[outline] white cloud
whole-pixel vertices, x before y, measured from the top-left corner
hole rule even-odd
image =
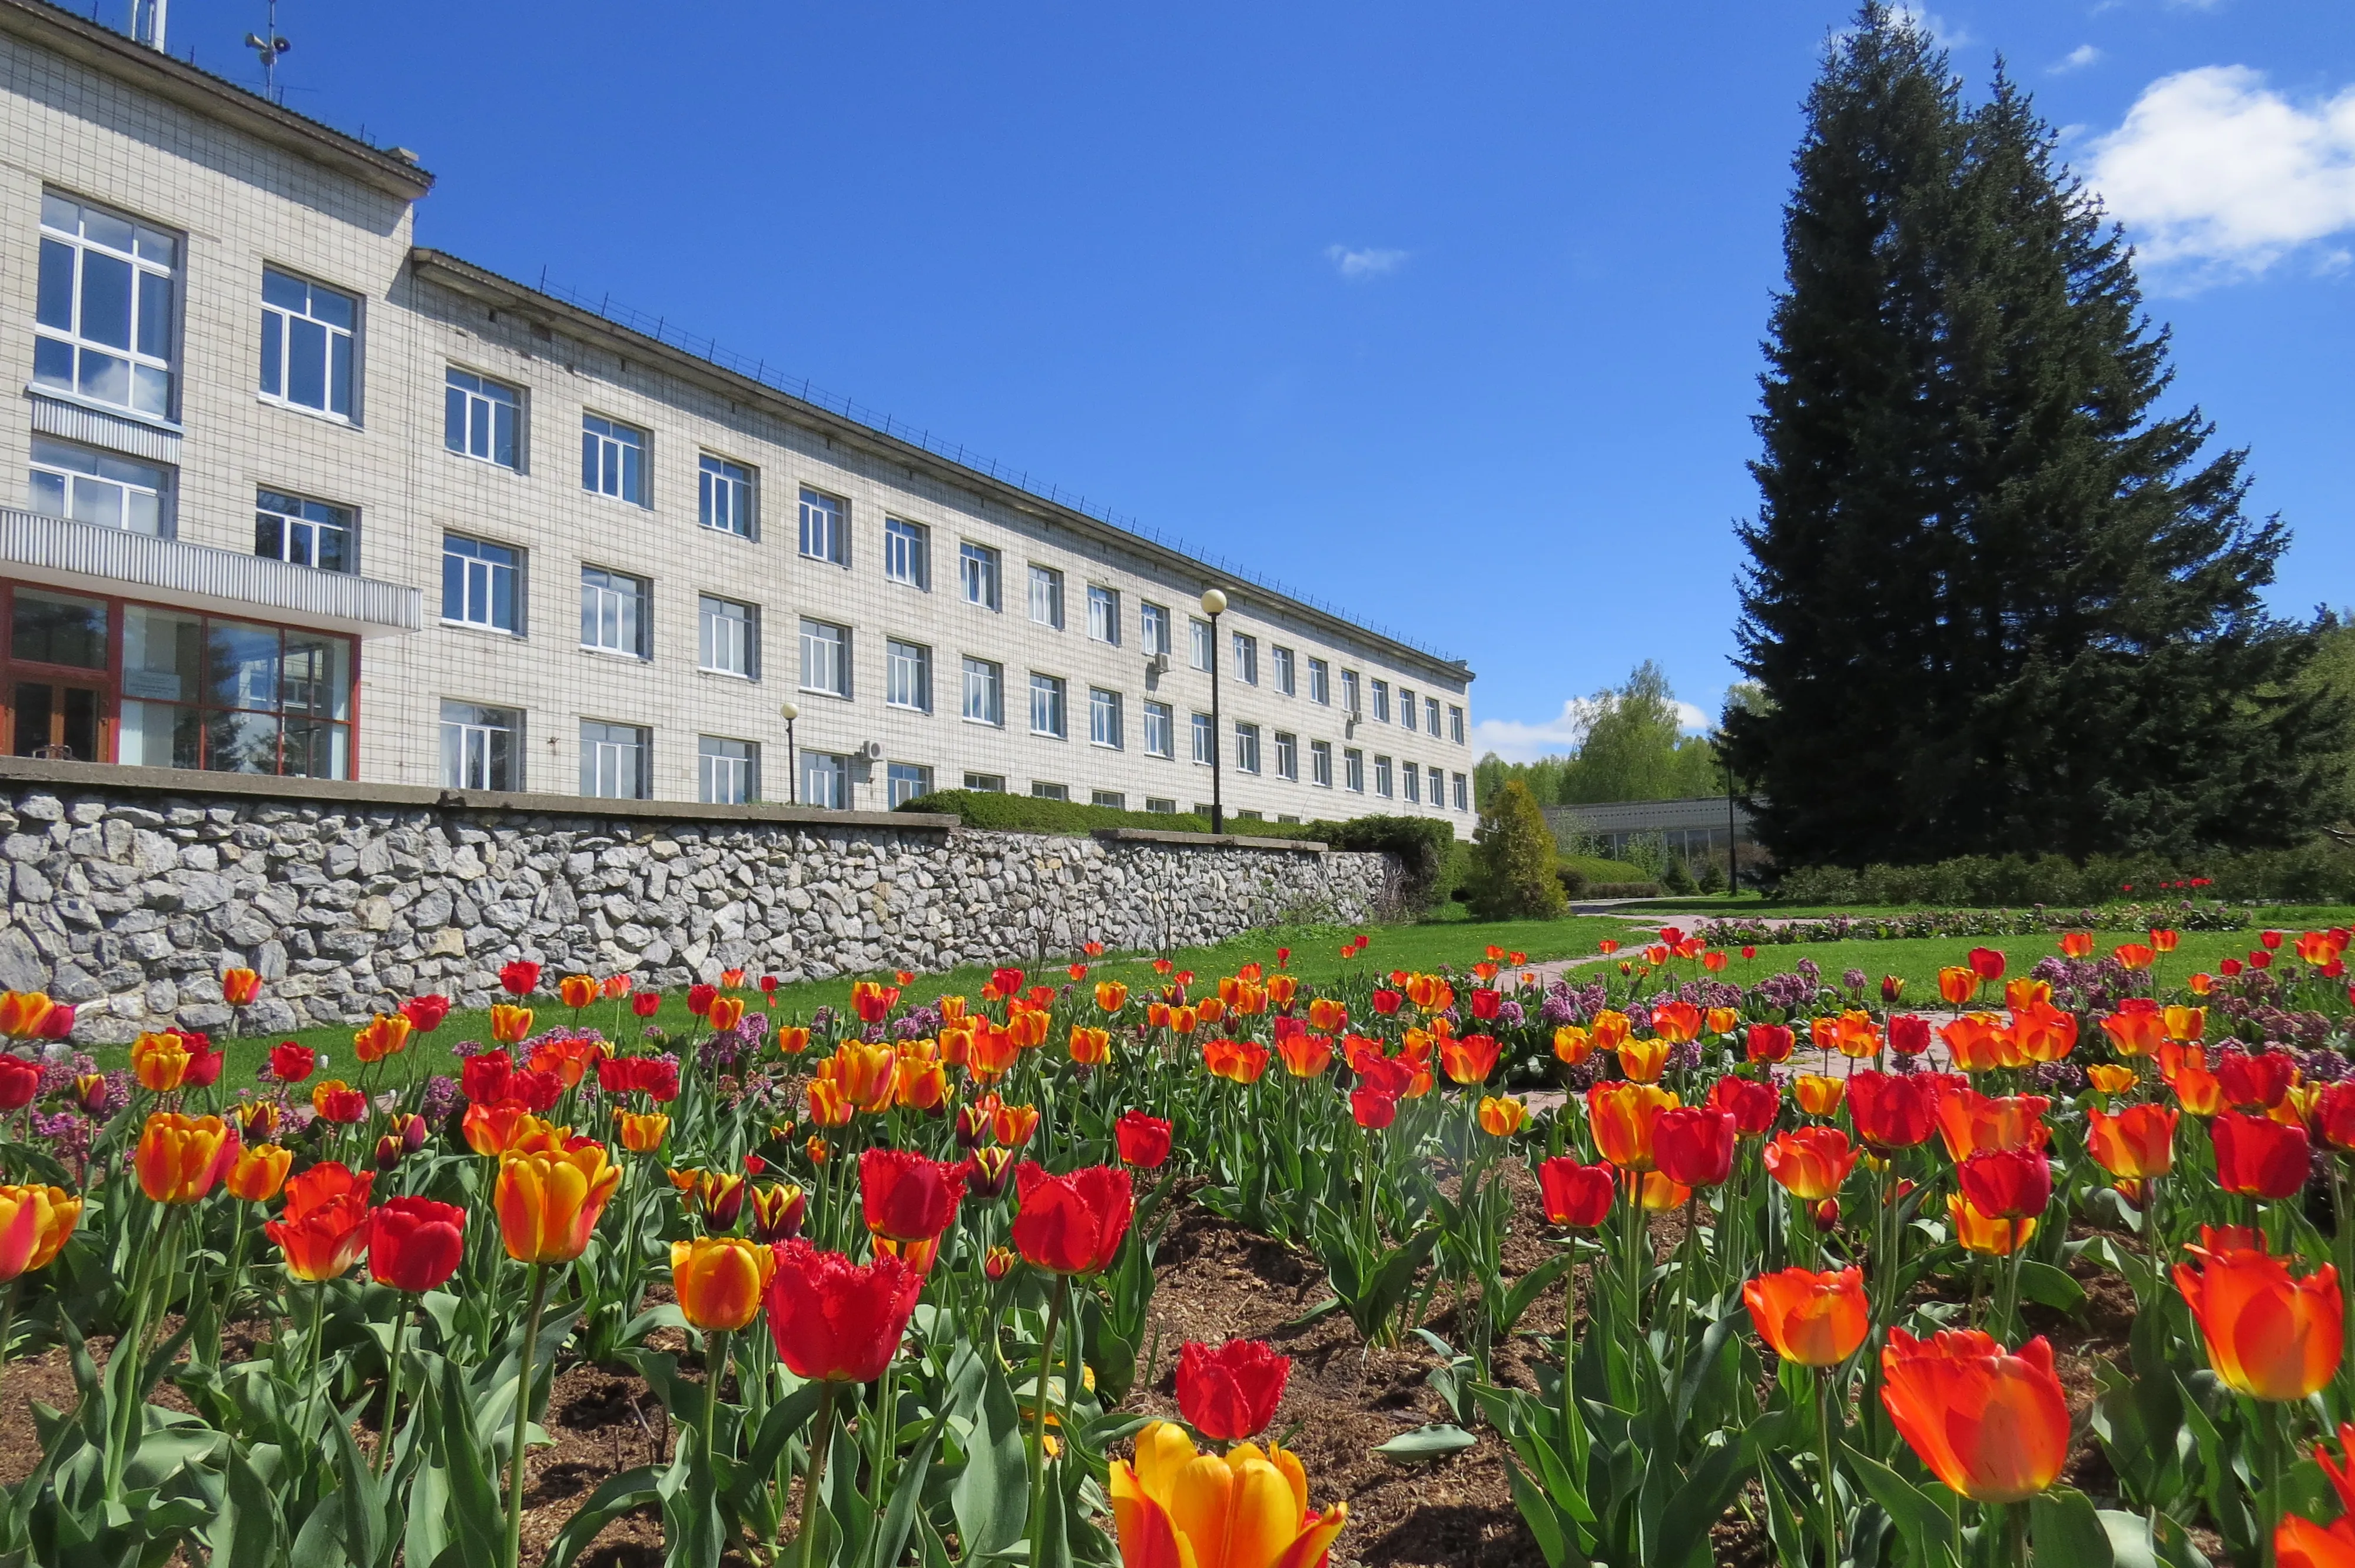
[[[1398,270],[1408,258],[1409,252],[1403,249],[1369,248],[1351,248],[1336,244],[1327,248],[1326,254],[1345,280],[1358,281],[1389,274]]]
[[[1678,701],[1676,705],[1681,728],[1688,733],[1706,731],[1715,726],[1714,717],[1689,702]]]
[[[2095,63],[2103,58],[2103,51],[2092,44],[2084,44],[2078,47],[2050,69],[2053,74],[2063,74],[2080,69]]]
[[[1891,7],[1895,13],[1908,18],[1928,34],[1940,46],[1951,48],[1964,46],[1973,42],[1971,36],[1962,27],[1909,0]]]
[[[1543,757],[1566,755],[1574,751],[1582,742],[1597,711],[1597,705],[1588,697],[1566,700],[1559,715],[1550,720],[1533,724],[1510,720],[1479,719],[1473,726],[1472,739],[1475,752],[1484,755],[1490,750],[1508,762],[1529,762]]]
[[[2298,248],[2355,228],[2355,87],[2327,100],[2301,105],[2266,87],[2263,74],[2243,66],[2202,67],[2164,78],[2146,88],[2118,129],[2090,143],[2087,180],[2135,237],[2142,258],[2163,270],[2174,268],[2180,286],[2262,272]]]

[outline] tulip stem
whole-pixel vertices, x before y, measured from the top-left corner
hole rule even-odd
[[[707,1368],[699,1434],[702,1463],[710,1470],[714,1466],[712,1447],[716,1414],[721,1383],[729,1368],[731,1337],[727,1330],[709,1330],[707,1340]]]
[[[1572,1425],[1574,1410],[1572,1383],[1572,1368],[1575,1351],[1575,1322],[1577,1307],[1576,1244],[1574,1238],[1571,1244],[1572,1264],[1563,1274],[1566,1296],[1563,1320],[1563,1349],[1559,1393],[1561,1456],[1566,1468],[1569,1465],[1572,1447]]]
[[[830,1380],[823,1383],[810,1451],[810,1459],[805,1486],[800,1529],[796,1542],[799,1568],[812,1568],[815,1541],[817,1499],[823,1486],[832,1440],[835,1409],[841,1384]]]
[[[2256,1401],[2256,1404],[2259,1428],[2261,1472],[2264,1489],[2262,1510],[2262,1568],[2276,1568],[2276,1533],[2283,1516],[2283,1426],[2286,1413],[2272,1401]]]
[[[0,1305],[0,1386],[5,1386],[5,1369],[12,1339],[21,1285],[21,1275],[9,1282],[4,1307]]]
[[[1818,1456],[1821,1472],[1823,1540],[1825,1550],[1825,1568],[1837,1568],[1839,1562],[1839,1524],[1832,1432],[1832,1400],[1833,1376],[1831,1369],[1822,1367],[1817,1370],[1818,1431]]]
[[[549,1287],[549,1272],[545,1263],[534,1263],[531,1296],[522,1346],[511,1438],[505,1563],[507,1568],[519,1568],[521,1517],[526,1475],[526,1445],[538,1333]]]
[[[327,1287],[325,1280],[314,1284],[311,1325],[306,1348],[308,1353],[307,1389],[301,1433],[306,1442],[317,1404],[323,1360],[324,1314],[324,1298]]]
[[[1039,1563],[1043,1545],[1044,1506],[1047,1479],[1045,1444],[1048,1376],[1056,1339],[1068,1303],[1070,1276],[1058,1274],[1055,1293],[1051,1296],[1040,1352],[1040,1362],[1036,1386],[1031,1440],[1030,1563]]]
[[[2355,1410],[2355,1227],[2350,1227],[2344,1167],[2335,1151],[2329,1164],[2334,1221],[2333,1247],[2342,1299],[2342,1332],[2344,1336],[2339,1377],[2348,1385],[2343,1407]],[[5,1340],[0,1340],[0,1355],[5,1355]]]
[[[373,1470],[379,1478],[386,1473],[395,1434],[403,1333],[410,1316],[414,1298],[405,1296],[392,1325],[392,1339],[387,1382],[386,1408]]]

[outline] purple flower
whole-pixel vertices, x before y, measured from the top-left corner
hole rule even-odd
[[[421,1101],[421,1113],[429,1126],[438,1127],[444,1123],[455,1108],[461,1097],[458,1080],[446,1075],[435,1074],[428,1079]]]
[[[1521,1002],[1507,997],[1499,1001],[1497,1022],[1505,1027],[1519,1027],[1525,1023],[1525,1014]]]

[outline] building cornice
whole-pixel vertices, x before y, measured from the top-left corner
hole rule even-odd
[[[430,192],[434,177],[410,161],[288,110],[239,86],[42,0],[0,0],[0,34],[16,37],[144,90],[405,201],[414,201]]]
[[[950,459],[602,315],[442,251],[420,246],[411,250],[411,264],[418,276],[487,307],[614,352],[620,357],[660,366],[666,373],[822,435],[830,441],[971,493],[995,504],[1150,562],[1163,571],[1275,609],[1336,641],[1368,646],[1407,666],[1467,683],[1475,678],[1467,663],[1440,657],[1283,592],[1233,576],[1181,551]]]

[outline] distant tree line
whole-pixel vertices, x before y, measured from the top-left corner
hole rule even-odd
[[[1479,800],[1494,800],[1507,781],[1519,781],[1538,805],[1669,800],[1721,794],[1727,786],[1711,737],[1685,733],[1675,694],[1658,663],[1648,660],[1635,668],[1625,684],[1599,692],[1585,704],[1588,718],[1582,737],[1570,753],[1523,763],[1507,763],[1491,751],[1476,767]]]

